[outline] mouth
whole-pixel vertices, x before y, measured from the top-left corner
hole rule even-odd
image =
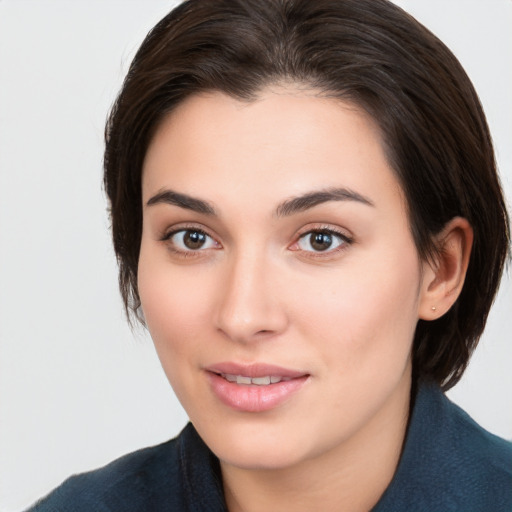
[[[284,382],[292,380],[292,379],[288,377],[274,376],[250,377],[242,375],[227,374],[221,373],[220,376],[225,379],[229,382],[235,383],[239,385],[248,385],[267,386],[271,384],[276,384],[280,382]]]
[[[266,364],[241,365],[234,363],[221,363],[205,369],[212,391],[218,400],[232,409],[243,412],[262,412],[274,409],[286,402],[301,389],[308,380],[311,374]]]

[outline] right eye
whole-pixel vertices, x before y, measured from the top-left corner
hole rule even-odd
[[[165,238],[173,247],[173,249],[179,252],[197,252],[197,251],[219,247],[219,244],[215,240],[202,230],[196,229],[183,229],[169,233]]]

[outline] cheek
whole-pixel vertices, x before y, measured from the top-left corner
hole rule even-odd
[[[145,319],[163,369],[176,395],[188,412],[194,404],[193,397],[200,393],[194,373],[191,369],[198,367],[196,358],[201,352],[201,347],[208,347],[208,343],[204,343],[205,333],[200,330],[205,325],[204,290],[197,282],[191,283],[185,272],[171,272],[168,262],[159,262],[154,258],[148,258],[141,252],[138,274],[138,287]]]
[[[177,354],[184,352],[184,348],[190,348],[190,340],[198,340],[197,333],[198,328],[204,321],[204,288],[199,285],[201,281],[195,280],[191,282],[190,275],[185,272],[172,271],[173,267],[163,258],[149,257],[142,248],[138,271],[138,286],[141,303],[147,325],[161,359],[165,357],[167,352]]]
[[[416,252],[410,250],[407,258],[403,257],[399,263],[393,262],[396,257],[374,259],[370,258],[361,258],[358,264],[347,265],[347,271],[339,270],[324,280],[324,287],[318,293],[306,293],[302,290],[295,290],[295,296],[302,298],[295,303],[296,310],[295,317],[302,319],[301,323],[302,329],[314,333],[324,351],[335,352],[338,357],[330,359],[334,365],[340,359],[354,363],[397,357],[397,352],[404,356],[408,355],[416,326],[420,275]]]

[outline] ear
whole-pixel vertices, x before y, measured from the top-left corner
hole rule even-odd
[[[456,217],[448,222],[436,239],[438,251],[434,261],[424,261],[423,266],[423,272],[422,287],[419,308],[419,318],[426,320],[434,320],[445,314],[456,301],[462,289],[467,271],[473,240],[473,230],[468,221],[460,217]]]

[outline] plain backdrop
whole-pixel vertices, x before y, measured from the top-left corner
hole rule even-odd
[[[142,330],[132,334],[126,325],[117,288],[116,264],[111,247],[105,197],[101,188],[103,127],[106,115],[134,53],[146,33],[176,3],[162,0],[0,0],[0,512],[21,510],[73,473],[94,468],[130,451],[168,439],[178,433],[187,421],[159,366],[150,339]],[[494,137],[504,185],[509,200],[512,194],[512,2],[508,0],[406,0],[398,2],[444,40],[461,60],[479,91]],[[512,438],[512,289],[509,277],[504,282],[485,335],[464,380],[449,394],[482,425],[503,437]]]

